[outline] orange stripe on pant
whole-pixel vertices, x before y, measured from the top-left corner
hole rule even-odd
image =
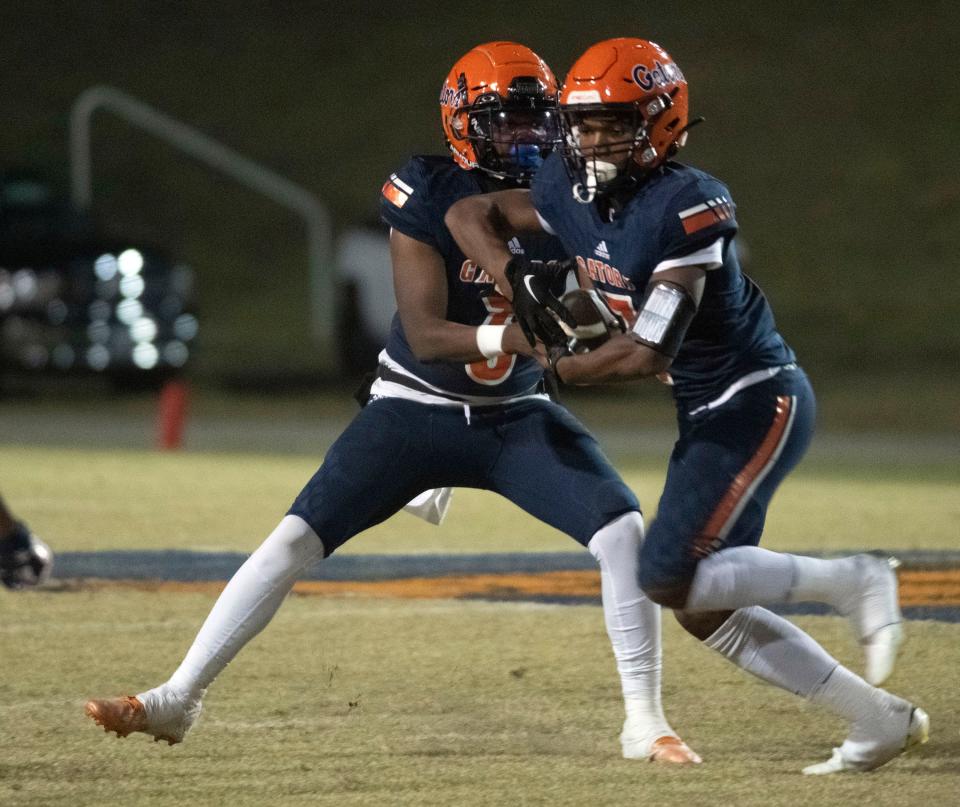
[[[754,482],[774,457],[790,423],[792,399],[787,396],[778,396],[774,419],[760,446],[745,466],[737,475],[713,512],[695,542],[694,553],[699,557],[704,557],[719,548],[727,522],[736,511],[741,501],[751,488]]]

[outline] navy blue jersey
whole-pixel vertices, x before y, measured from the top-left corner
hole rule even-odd
[[[380,203],[381,218],[391,227],[408,236],[431,246],[444,258],[448,290],[446,319],[466,325],[507,324],[513,320],[511,304],[495,289],[493,278],[464,255],[444,224],[444,216],[451,205],[463,197],[485,192],[476,173],[459,168],[450,157],[417,156],[384,183]],[[543,370],[533,358],[516,355],[506,355],[465,365],[449,362],[424,363],[417,360],[408,344],[399,316],[395,314],[386,346],[388,355],[404,368],[429,384],[457,395],[503,397],[528,391],[536,385]],[[511,241],[509,249],[536,261],[566,258],[559,239],[541,234],[530,234]]]
[[[670,161],[648,179],[610,222],[602,219],[596,204],[582,204],[573,197],[571,182],[558,153],[547,158],[533,182],[532,198],[537,210],[595,285],[630,323],[634,321],[646,287],[655,271],[670,268],[672,259],[685,264],[684,257],[703,251],[717,259],[704,262],[715,267],[707,273],[703,298],[670,370],[678,404],[688,410],[714,399],[735,380],[760,368],[784,365],[794,360],[793,352],[776,331],[771,309],[759,288],[740,269],[733,240],[737,230],[734,205],[729,191],[722,183],[702,171]]]

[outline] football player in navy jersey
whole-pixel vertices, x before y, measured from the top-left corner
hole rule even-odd
[[[586,546],[600,563],[604,616],[621,678],[626,714],[621,740],[623,756],[679,764],[698,763],[701,759],[678,738],[661,711],[660,609],[641,592],[636,568],[644,529],[637,501],[580,423],[543,393],[543,370],[509,304],[486,270],[464,257],[443,223],[444,212],[457,200],[494,189],[525,187],[558,140],[557,83],[548,66],[528,48],[509,42],[493,42],[473,49],[453,67],[440,93],[442,123],[452,157],[415,157],[382,187],[381,214],[389,226],[398,310],[365,407],[332,447],[279,526],[229,582],[179,669],[165,684],[134,697],[89,701],[86,714],[121,737],[138,730],[173,743],[181,740],[198,715],[205,688],[246,643],[268,623],[300,573],[309,564],[332,553],[354,535],[386,519],[425,490],[456,486],[493,490]],[[561,292],[568,269],[554,262],[566,256],[558,240],[541,232],[511,240],[510,250],[537,265],[552,291]],[[547,323],[532,306],[527,315],[542,328]]]
[[[922,710],[875,687],[889,676],[902,635],[896,579],[888,559],[864,555],[830,561],[771,552],[758,547],[767,508],[775,489],[807,449],[814,422],[814,396],[792,350],[775,329],[772,313],[763,293],[739,268],[735,246],[736,210],[729,190],[712,176],[671,159],[686,141],[689,124],[687,81],[669,54],[653,42],[624,38],[601,42],[589,48],[571,68],[560,99],[565,141],[545,162],[529,190],[516,189],[463,200],[449,210],[445,220],[462,248],[508,290],[516,311],[557,312],[557,302],[539,268],[506,248],[505,239],[532,232],[556,233],[577,262],[582,283],[593,285],[630,326],[593,351],[575,355],[531,314],[528,326],[550,346],[548,361],[564,383],[591,384],[659,376],[672,382],[680,433],[671,457],[657,516],[642,547],[639,571],[642,587],[654,601],[673,608],[684,628],[739,666],[762,679],[823,705],[850,721],[850,734],[830,760],[804,769],[811,775],[876,768],[927,737],[928,719]],[[866,681],[844,668],[804,632],[761,606],[802,601],[826,602],[848,617],[866,655]]]

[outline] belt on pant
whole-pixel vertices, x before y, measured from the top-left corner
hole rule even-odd
[[[391,383],[395,383],[413,390],[425,393],[461,404],[473,406],[480,406],[511,403],[510,400],[494,402],[486,404],[481,401],[466,399],[462,397],[439,391],[424,384],[417,379],[401,373],[381,364],[376,371],[375,377]],[[511,398],[527,396],[546,392],[546,386],[542,377],[537,383],[527,390],[519,393]]]

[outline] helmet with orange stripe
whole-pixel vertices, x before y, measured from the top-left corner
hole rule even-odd
[[[598,194],[612,194],[636,184],[673,155],[685,144],[688,125],[688,86],[683,74],[670,55],[656,43],[636,38],[617,38],[600,42],[588,48],[569,70],[560,100],[565,136],[563,151],[565,162],[575,181],[574,192],[579,201],[590,202]]]
[[[544,159],[561,141],[557,107],[559,87],[549,66],[529,48],[513,42],[492,42],[477,46],[457,61],[446,78],[440,94],[441,123],[448,145],[458,166],[468,170],[478,169],[498,179],[510,179],[521,185],[527,185]]]

